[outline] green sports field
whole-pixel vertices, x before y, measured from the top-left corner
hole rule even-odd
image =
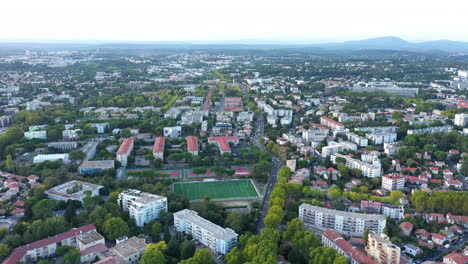
[[[254,198],[258,197],[257,191],[250,180],[237,180],[233,181],[224,181],[202,182],[193,182],[177,183],[173,185],[174,192],[184,195],[190,200],[201,200],[205,195],[209,195],[213,199],[243,198]]]

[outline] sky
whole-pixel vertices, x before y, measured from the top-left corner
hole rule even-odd
[[[243,40],[247,39],[310,43],[335,42],[385,36],[397,36],[410,41],[419,41],[445,39],[468,41],[468,0],[291,0],[110,0],[1,0],[0,5],[0,40],[75,40],[86,41],[91,40],[104,41],[212,41]]]

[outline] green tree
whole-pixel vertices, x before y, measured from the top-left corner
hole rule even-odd
[[[200,264],[212,264],[216,263],[213,259],[209,250],[207,249],[202,249],[197,251],[193,257],[193,260]]]
[[[77,248],[76,250],[75,248],[71,250],[63,257],[62,262],[64,264],[79,264],[81,259],[81,257],[80,253]]]
[[[73,150],[69,152],[69,158],[72,160],[78,161],[79,160],[85,160],[83,159],[87,156],[86,155],[83,151],[79,150]]]
[[[57,247],[56,251],[56,255],[61,256],[65,255],[67,253],[72,249],[73,249],[72,247],[65,245]]]
[[[187,241],[182,242],[179,249],[180,251],[180,255],[181,259],[187,259],[193,257],[196,250],[196,245],[194,242],[185,240]]]
[[[242,217],[237,211],[233,211],[229,213],[225,221],[225,226],[230,228],[236,232],[237,233],[242,233],[242,227],[243,229],[242,221]]]
[[[166,264],[167,262],[163,252],[168,249],[164,241],[162,241],[156,244],[149,244],[146,248],[141,258],[139,263],[142,264]]]
[[[268,213],[264,219],[264,221],[265,227],[269,228],[273,228],[274,229],[278,227],[281,223],[282,219],[279,215],[272,213]]]
[[[15,171],[15,164],[11,154],[8,154],[6,158],[6,169],[10,172],[14,173]]]
[[[56,201],[52,199],[44,199],[35,204],[32,208],[33,214],[35,219],[45,219],[53,216],[53,209],[54,211],[56,205]]]
[[[162,228],[161,224],[157,221],[154,221],[151,226],[151,236],[154,242],[155,241],[159,241],[160,239],[160,233],[162,232]]]
[[[0,261],[3,261],[9,254],[11,250],[11,248],[6,244],[0,244]]]
[[[109,240],[115,240],[120,237],[127,235],[128,235],[129,228],[127,224],[122,218],[118,217],[114,217],[107,220],[104,225],[104,232]]]

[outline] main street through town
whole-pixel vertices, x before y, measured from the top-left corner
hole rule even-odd
[[[272,161],[271,163],[272,169],[270,177],[268,179],[263,198],[260,210],[260,215],[257,221],[257,232],[260,232],[264,227],[264,219],[268,212],[269,207],[268,202],[269,204],[270,196],[271,192],[277,181],[278,173],[279,169],[282,165],[282,161],[278,158],[270,154]],[[262,152],[266,152],[268,153],[263,144],[258,140],[264,136],[264,120],[263,115],[259,114],[256,121],[256,130],[251,138],[254,143]],[[241,91],[247,96],[249,96],[247,88],[244,84],[240,84]]]
[[[264,194],[263,200],[261,205],[260,214],[259,218],[257,222],[257,232],[259,232],[264,228],[264,224],[263,220],[267,214],[269,206],[268,205],[270,199],[270,195],[273,188],[277,181],[278,173],[280,167],[281,167],[282,163],[280,159],[270,154],[272,161],[271,163],[272,169],[270,177],[268,179]],[[255,135],[252,138],[252,139],[256,146],[260,148],[260,151],[267,152],[263,144],[258,140],[264,135],[264,121],[263,116],[259,115],[257,119]]]

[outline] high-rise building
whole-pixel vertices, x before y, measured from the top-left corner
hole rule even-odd
[[[382,179],[382,189],[388,190],[389,191],[402,190],[404,187],[405,181],[405,177],[401,174],[395,173],[391,173],[393,174],[388,174],[383,176]]]
[[[229,228],[223,228],[199,216],[197,212],[185,209],[178,212],[174,213],[174,226],[177,231],[192,234],[194,240],[198,241],[217,253],[226,254],[237,245],[238,234]]]
[[[385,216],[376,214],[370,214],[354,213],[324,208],[307,204],[301,204],[299,208],[299,219],[304,222],[306,226],[310,226],[323,229],[332,229],[340,233],[351,235],[362,235],[365,229],[369,229],[378,233],[382,233],[386,223]]]
[[[366,252],[375,259],[376,259],[379,264],[399,264],[401,255],[401,249],[397,246],[391,243],[388,237],[384,234],[378,234],[374,232],[369,232],[368,238],[368,242],[366,246]]]
[[[143,192],[136,190],[131,189],[120,193],[118,199],[118,203],[121,208],[125,211],[129,212],[131,218],[134,218],[137,226],[142,227],[146,224],[159,217],[161,211],[167,211],[167,198],[165,197]]]
[[[331,155],[330,158],[333,163],[336,163],[336,158],[342,158],[346,160],[346,166],[351,169],[352,169],[356,168],[361,170],[363,176],[372,178],[375,177],[380,177],[381,175],[381,164],[378,158],[377,158],[371,163],[373,164],[369,163],[363,161],[352,158],[349,156],[336,153],[336,154]]]
[[[458,126],[464,127],[468,125],[468,114],[462,113],[458,114],[456,114],[454,120],[454,124]]]

